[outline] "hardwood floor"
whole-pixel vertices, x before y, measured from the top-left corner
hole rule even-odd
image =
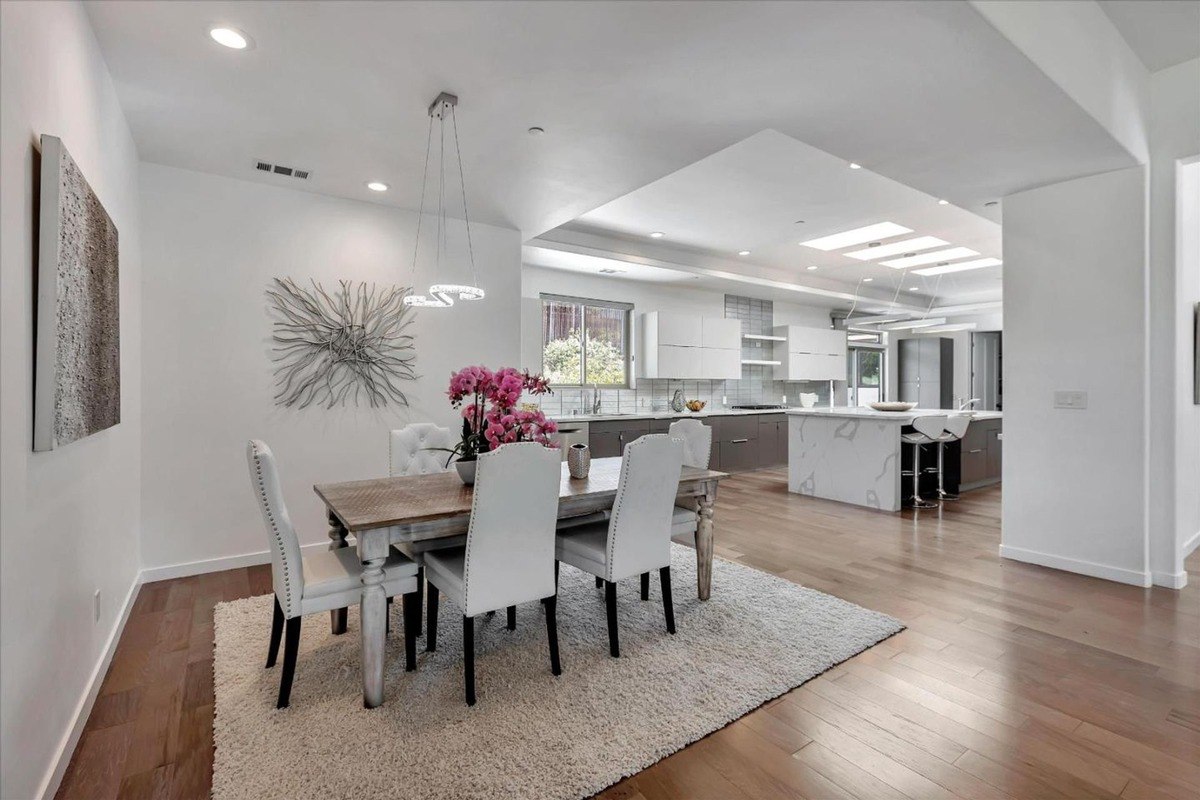
[[[780,470],[741,475],[722,483],[716,515],[718,554],[900,618],[909,629],[602,793],[609,800],[672,798],[1122,798],[1137,800],[1195,798],[1200,791],[1200,583],[1179,592],[1141,589],[998,559],[1000,494],[998,487],[974,492],[938,511],[893,515],[789,495]],[[142,586],[98,699],[59,792],[59,798],[197,798],[208,796],[212,765],[212,613],[215,602],[270,592],[269,568],[253,567]],[[1188,561],[1193,575],[1200,574],[1200,551]]]

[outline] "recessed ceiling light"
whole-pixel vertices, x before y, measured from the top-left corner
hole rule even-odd
[[[850,162],[849,164],[849,168],[852,169],[857,170],[863,168],[858,164],[854,162]]]
[[[917,270],[913,270],[913,274],[926,275],[936,275],[977,269],[994,266],[998,266],[1003,263],[1000,259],[992,257],[986,257],[986,258],[946,265],[940,265]]]
[[[939,205],[948,205],[950,201],[943,199],[939,199],[938,202]]]
[[[660,231],[655,231],[648,234],[652,238],[661,238],[665,236],[665,233]]]
[[[862,278],[863,282],[872,282],[874,279],[870,277]]]
[[[897,269],[901,269],[948,260],[980,255],[977,251],[964,247],[955,247],[914,256],[881,262],[883,265]]]
[[[224,27],[215,27],[209,30],[210,37],[217,43],[229,48],[239,50],[246,49],[250,43],[249,37],[236,29]]]
[[[886,245],[874,246],[874,242],[867,249],[844,253],[846,256],[864,261],[893,256],[899,254],[910,254],[914,252],[948,245],[949,243],[939,238],[931,236],[923,236]]]
[[[878,239],[882,239],[908,233],[912,233],[912,229],[890,222],[883,222],[827,236],[800,242],[801,245],[821,250],[828,251],[861,244]]]
[[[546,132],[542,127],[535,126],[528,128],[529,135],[539,136],[544,134]]]
[[[809,271],[814,271],[818,269],[818,267],[814,265],[811,265],[806,268]]]
[[[919,288],[914,286],[915,287],[910,287],[909,290],[910,292],[914,292],[919,291]]]
[[[994,201],[989,201],[984,204],[987,207],[992,207],[997,205],[999,201],[992,200]]]
[[[614,268],[601,268],[598,273],[605,274],[622,274],[626,271]]]
[[[738,251],[738,255],[741,256],[746,256],[750,254],[752,252],[749,250],[740,250],[742,251]]]
[[[367,188],[376,192],[386,192],[389,188],[388,184],[378,181],[371,181],[366,184]]]

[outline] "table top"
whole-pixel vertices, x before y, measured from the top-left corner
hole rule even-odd
[[[455,472],[414,476],[394,477],[314,485],[314,491],[350,532],[435,520],[470,514],[473,488],[462,484]],[[621,457],[592,459],[588,478],[578,480],[570,478],[566,463],[562,463],[559,494],[560,501],[584,497],[597,499],[616,494],[619,478]],[[722,472],[683,466],[680,478],[681,485],[721,480],[729,475]]]

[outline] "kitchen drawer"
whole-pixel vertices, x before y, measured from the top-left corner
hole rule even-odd
[[[668,433],[670,426],[674,420],[670,419],[655,419],[649,421],[649,433]]]
[[[590,422],[590,434],[619,433],[625,432],[641,435],[649,432],[649,426],[650,420],[610,420]]]
[[[760,426],[769,425],[773,425],[779,423],[786,423],[787,419],[786,414],[763,414],[753,418],[757,419]]]
[[[620,457],[623,453],[623,445],[618,432],[598,433],[594,430],[594,422],[593,429],[589,436],[589,448],[592,458]]]
[[[968,447],[964,437],[961,454],[960,484],[972,484],[989,478],[988,465],[988,452],[986,447]]]
[[[743,415],[741,416],[727,416],[719,418],[719,424],[714,427],[714,439],[723,442],[739,439],[746,439],[753,440],[758,438],[759,415]]]
[[[715,460],[719,465],[718,469],[725,471],[743,471],[756,469],[759,465],[758,446],[758,439],[738,439],[714,443]]]
[[[988,440],[988,433],[981,421],[972,421],[968,426],[967,430],[962,439],[962,446],[964,454],[969,450],[978,449],[982,450],[987,448]]]

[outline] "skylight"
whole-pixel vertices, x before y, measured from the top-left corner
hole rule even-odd
[[[806,241],[799,244],[824,251],[829,251],[861,244],[879,239],[887,238],[913,232],[912,229],[890,222],[883,222],[839,233]]]
[[[944,274],[1002,265],[1002,260],[992,257],[987,257],[979,259],[958,263],[913,270],[913,274],[926,276]]]
[[[881,262],[885,266],[897,269],[901,269],[928,264],[979,255],[977,251],[964,247],[956,247],[948,249]]]
[[[898,242],[846,253],[843,255],[864,261],[893,256],[905,253],[915,252],[948,245],[950,243],[934,236],[923,236]]]

